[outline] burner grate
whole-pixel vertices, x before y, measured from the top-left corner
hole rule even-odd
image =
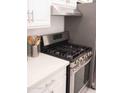
[[[72,60],[79,56],[81,54],[87,51],[89,49],[86,47],[82,47],[80,46],[67,43],[68,44],[63,44],[55,45],[48,47],[45,49],[44,48],[42,52],[52,55],[58,57],[71,61]]]

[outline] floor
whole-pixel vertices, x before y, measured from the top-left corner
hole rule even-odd
[[[89,88],[87,92],[85,93],[96,93],[96,90]]]

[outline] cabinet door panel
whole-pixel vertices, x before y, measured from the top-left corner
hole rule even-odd
[[[56,82],[51,86],[49,90],[52,92],[50,93],[66,93],[66,76],[62,76],[64,77],[58,78],[58,80],[56,80]]]
[[[31,0],[33,4],[32,5],[31,7],[34,9],[32,9],[34,13],[34,20],[37,21],[41,20],[42,21],[46,21],[49,16],[50,11],[49,7],[50,9],[49,4],[49,0]]]
[[[30,27],[32,27],[45,26],[45,25],[48,26],[50,25],[50,0],[28,0],[28,10],[32,19],[32,22],[29,22],[28,25]],[[33,12],[33,15],[32,13]]]
[[[57,83],[59,84],[55,87],[53,89],[54,92],[52,93],[66,93],[66,85],[65,81],[60,82],[62,83]]]

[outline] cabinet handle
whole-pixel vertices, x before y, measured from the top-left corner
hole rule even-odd
[[[32,13],[32,23],[34,20],[34,14],[33,9],[31,15]]]
[[[34,14],[33,9],[30,13],[29,9],[27,12],[28,18],[27,20],[29,23],[34,21]]]
[[[30,13],[30,10],[27,11],[28,17],[28,21],[29,23],[33,21],[33,9]]]
[[[29,9],[27,12],[28,20],[27,18],[28,23],[30,21],[29,18],[30,18],[29,15]]]

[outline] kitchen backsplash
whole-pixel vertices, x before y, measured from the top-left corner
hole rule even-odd
[[[64,31],[64,16],[51,16],[51,27],[47,28],[41,28],[35,29],[31,29],[27,31],[27,35],[40,35],[53,33],[62,32]]]

